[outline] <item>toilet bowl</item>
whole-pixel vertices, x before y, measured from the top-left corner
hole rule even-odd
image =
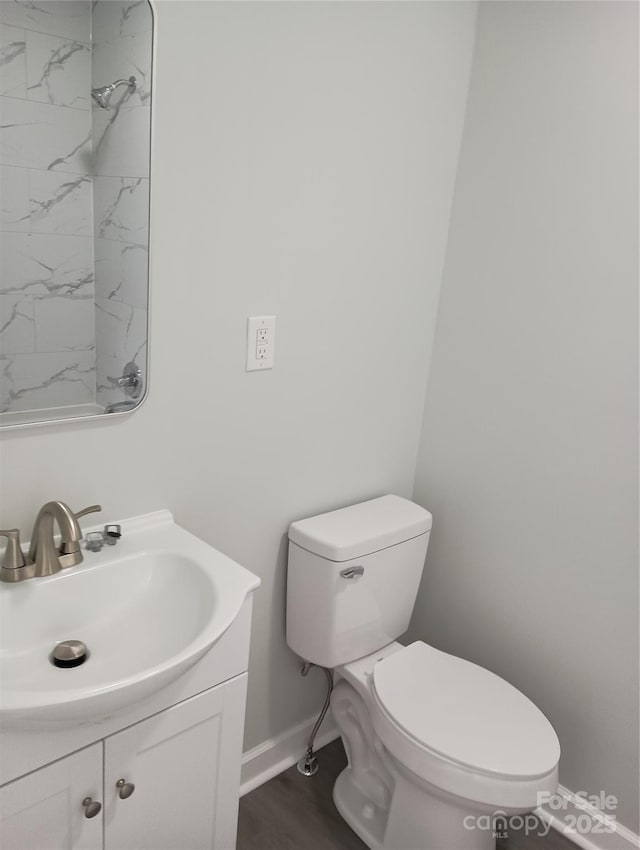
[[[560,750],[556,734],[544,714],[519,690],[492,672],[419,641],[404,647],[395,640],[407,629],[422,572],[431,526],[431,514],[413,503],[396,496],[386,496],[291,524],[290,531],[287,600],[287,642],[305,661],[334,669],[337,678],[330,704],[347,752],[348,764],[335,783],[333,799],[343,818],[372,850],[494,850],[498,819],[537,808],[540,795],[556,791]]]
[[[344,818],[369,847],[393,850],[482,850],[495,847],[496,822],[500,816],[530,811],[538,805],[539,794],[557,790],[558,739],[549,721],[527,697],[501,678],[476,665],[418,641],[405,648],[396,642],[366,657],[336,668],[337,681],[332,698],[332,710],[350,759],[334,788],[334,802]]]

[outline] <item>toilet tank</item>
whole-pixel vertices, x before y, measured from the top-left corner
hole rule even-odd
[[[431,513],[412,502],[394,495],[382,497],[292,523],[289,529],[289,544],[287,590],[287,643],[300,657],[321,666],[332,668],[372,653],[393,641],[408,628],[423,569],[432,521]]]

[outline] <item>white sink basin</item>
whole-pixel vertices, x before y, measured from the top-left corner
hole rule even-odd
[[[162,688],[192,666],[230,627],[248,594],[259,586],[259,578],[175,524],[170,513],[163,511],[121,522],[123,536],[115,547],[105,546],[99,554],[84,550],[84,563],[48,577],[0,585],[0,723],[16,726],[75,723],[102,718]],[[81,666],[65,669],[53,666],[49,658],[56,644],[66,640],[80,640],[88,646],[88,658]]]

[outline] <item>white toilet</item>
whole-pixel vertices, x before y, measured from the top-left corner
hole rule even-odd
[[[534,810],[540,792],[556,792],[560,745],[550,722],[530,700],[503,679],[474,664],[438,650],[420,641],[405,647],[395,641],[407,629],[420,582],[432,521],[430,513],[408,500],[390,495],[293,523],[289,530],[287,606],[287,642],[305,661],[336,670],[336,683],[330,704],[350,761],[335,783],[334,802],[343,817],[371,850],[494,850],[494,813],[514,814]]]

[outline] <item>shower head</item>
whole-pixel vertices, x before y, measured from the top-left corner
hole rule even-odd
[[[92,89],[91,96],[101,109],[109,109],[109,101],[110,95],[113,90],[108,86],[103,86],[103,87]]]
[[[100,108],[110,110],[110,100],[113,93],[117,87],[124,85],[128,87],[132,92],[136,90],[137,86],[137,79],[133,76],[127,80],[121,79],[111,84],[93,89],[91,91],[91,96]]]

